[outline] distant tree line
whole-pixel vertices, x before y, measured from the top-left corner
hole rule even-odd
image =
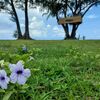
[[[11,18],[11,22],[12,21],[16,23],[17,37],[19,39],[31,39],[29,31],[29,21],[28,12],[30,8],[34,8],[34,6],[40,6],[42,10],[45,10],[46,8],[47,12],[43,14],[46,15],[49,17],[49,16],[56,17],[57,22],[58,22],[60,18],[65,18],[69,16],[69,17],[74,16],[81,16],[82,18],[82,19],[92,6],[97,5],[95,6],[99,5],[100,1],[100,0],[0,0],[0,11],[6,11],[4,12],[10,14]],[[65,34],[65,39],[64,37],[65,41],[67,39],[76,39],[76,34],[77,30],[81,23],[73,23],[71,24],[67,23],[63,23],[65,24],[61,24],[61,25],[64,30]],[[19,18],[17,13],[16,9],[20,9],[24,11],[25,17],[25,30],[24,34],[22,34],[20,24]],[[71,32],[69,30],[69,26],[71,26],[72,27]]]

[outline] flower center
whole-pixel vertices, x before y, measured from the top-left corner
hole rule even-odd
[[[5,77],[1,76],[3,77],[0,77],[1,80],[5,80]]]
[[[17,74],[22,74],[22,70],[19,70],[18,72],[17,70]]]

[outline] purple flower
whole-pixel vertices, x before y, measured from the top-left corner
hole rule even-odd
[[[22,50],[25,52],[27,52],[27,48],[26,45],[23,45]]]
[[[25,84],[25,81],[26,83],[28,76],[29,78],[31,74],[29,69],[24,69],[24,67],[21,61],[17,61],[19,62],[16,64],[10,64],[9,66],[12,73],[11,72],[10,78],[12,83],[16,83],[17,82],[19,84],[23,84],[21,85]]]
[[[6,73],[5,70],[0,70],[0,87],[3,89],[7,89],[7,85],[9,82],[9,78],[8,78]]]

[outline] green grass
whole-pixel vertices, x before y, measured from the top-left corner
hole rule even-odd
[[[26,41],[21,40],[17,41],[0,41],[0,60],[4,59],[5,61],[15,63],[19,60],[24,60],[25,62],[25,66],[31,69],[32,74],[28,81],[27,80],[27,84],[29,84],[29,88],[27,89],[25,93],[20,94],[19,96],[23,95],[26,97],[22,99],[24,100],[28,100],[26,99],[30,97],[30,100],[99,100],[100,98],[100,41],[86,40],[88,41],[80,41],[74,40],[76,41],[71,40],[65,41],[31,41]],[[23,44],[27,46],[29,52],[25,54],[21,54],[20,48],[21,48]],[[31,56],[34,57],[34,60],[28,62],[26,61],[30,58],[29,57],[31,51]]]
[[[77,41],[70,40],[68,41],[62,41],[64,40],[60,41],[55,41],[57,40],[53,41],[49,40],[51,41],[43,41],[45,40],[41,41],[26,41],[20,40],[18,41],[0,41],[0,49],[5,48],[9,48],[7,49],[12,50],[14,48],[22,46],[22,44],[24,44],[31,48],[49,48],[47,49],[52,48],[61,48],[63,51],[63,48],[74,47],[79,47],[81,50],[86,51],[91,51],[95,52],[100,53],[100,41],[99,40],[95,41],[96,40],[92,41],[94,40],[80,41],[75,40]]]

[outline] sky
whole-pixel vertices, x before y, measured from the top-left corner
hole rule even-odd
[[[42,14],[39,9],[39,8],[36,9],[32,10],[34,9],[29,10],[29,23],[30,31],[30,35],[33,39],[40,40],[60,40],[64,39],[65,34],[63,29],[61,25],[58,25],[58,24],[55,18],[49,17],[49,19],[47,19],[47,16],[42,16]],[[97,7],[92,7],[85,16],[83,20],[81,25],[79,27],[77,31],[77,35],[76,35],[77,37],[80,36],[81,40],[84,35],[86,39],[100,39],[100,24],[99,26],[100,22],[100,6]],[[10,20],[10,16],[9,15],[4,13],[0,13],[0,40],[11,40],[16,39],[13,36],[14,32],[16,29],[16,24]],[[19,18],[22,32],[24,33],[24,14],[21,10],[17,10],[17,11]]]

